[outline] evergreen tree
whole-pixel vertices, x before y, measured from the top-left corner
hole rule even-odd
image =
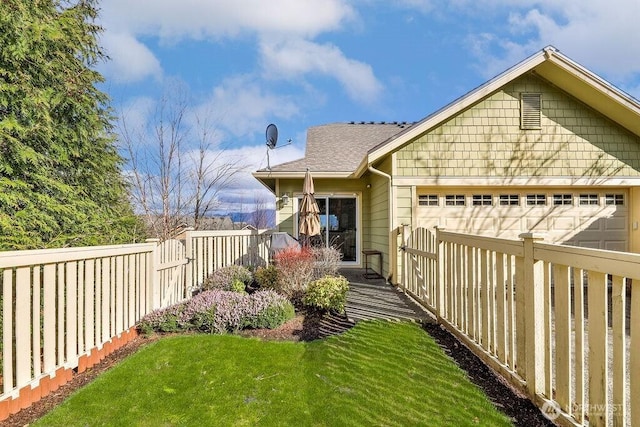
[[[62,1],[58,0],[2,0],[0,4],[0,249],[16,249],[104,244],[131,242],[139,237],[140,229],[127,198],[127,190],[120,170],[122,160],[115,147],[107,96],[95,86],[104,80],[93,66],[104,58],[96,40],[101,29],[94,21],[98,12],[95,0]]]

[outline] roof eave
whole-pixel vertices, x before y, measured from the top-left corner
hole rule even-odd
[[[454,101],[438,111],[412,126],[392,140],[377,147],[375,147],[369,152],[366,160],[368,164],[372,163],[394,151],[408,142],[416,138],[441,124],[457,113],[466,109],[478,102],[512,80],[528,72],[546,60],[547,54],[554,48],[546,48],[531,56],[469,93]]]
[[[266,178],[275,179],[304,179],[306,171],[257,171],[252,174],[256,179],[268,179]],[[332,179],[341,178],[349,178],[353,177],[353,171],[316,171],[310,170],[314,178],[334,178]]]

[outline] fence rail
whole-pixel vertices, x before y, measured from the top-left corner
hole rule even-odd
[[[440,229],[430,230],[405,228],[403,232],[402,287],[432,312],[447,328],[461,339],[481,358],[528,395],[551,418],[564,425],[640,425],[640,271],[640,255],[546,244],[533,235],[523,233],[521,241],[498,239],[447,232]]]
[[[187,231],[182,241],[172,240],[161,242],[154,240],[139,244],[39,250],[0,252],[0,351],[2,355],[0,401],[0,421],[56,389],[71,379],[74,371],[83,371],[136,336],[135,325],[147,313],[184,300],[216,269],[230,264],[259,265],[268,262],[269,230],[254,231],[211,232]]]

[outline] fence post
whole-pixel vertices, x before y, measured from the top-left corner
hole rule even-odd
[[[518,317],[524,315],[524,330],[518,330],[517,334],[524,333],[524,344],[526,352],[524,371],[528,391],[531,398],[535,399],[536,394],[545,392],[545,379],[545,351],[546,339],[544,325],[544,298],[543,263],[534,259],[534,243],[543,240],[542,236],[532,233],[524,233],[519,236],[523,241],[523,268],[522,275],[523,283],[517,283],[516,292],[521,292],[524,297],[524,313],[515,312]]]
[[[154,238],[146,239],[146,243],[154,243],[154,248],[151,253],[148,271],[149,285],[147,297],[148,297],[148,306],[147,313],[159,308],[159,293],[160,289],[159,287],[160,283],[159,277],[158,266],[160,261],[159,245],[160,239]]]
[[[445,254],[444,243],[440,238],[440,234],[445,228],[436,225],[434,228],[435,234],[435,250],[436,258],[435,262],[436,280],[436,296],[435,294],[436,302],[436,312],[441,318],[446,318],[445,289],[444,281],[445,275],[444,267],[445,269],[444,254]]]
[[[185,266],[185,297],[190,297],[194,289],[193,276],[194,263],[193,248],[193,244],[192,233],[195,229],[193,227],[189,227],[185,229],[185,255],[187,259],[187,263]]]
[[[407,253],[403,249],[402,254],[402,267],[401,276],[402,290],[406,293],[407,282],[409,274],[408,259]],[[408,240],[411,233],[411,226],[407,224],[401,224],[402,229],[401,234],[402,244],[401,248],[405,249],[404,248],[408,246]]]

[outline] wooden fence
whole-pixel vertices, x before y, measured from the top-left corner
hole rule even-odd
[[[548,417],[563,425],[616,426],[640,425],[640,255],[610,251],[546,244],[532,234],[523,234],[520,241],[466,235],[439,230],[409,230],[406,226],[403,231],[401,286],[430,311],[484,361],[532,399]]]
[[[0,421],[45,396],[70,380],[74,372],[82,372],[136,336],[135,324],[147,313],[187,299],[205,278],[217,268],[231,264],[258,265],[268,262],[269,231],[206,232],[186,231],[183,240],[171,240],[160,243],[156,239],[140,244],[92,247],[0,252],[0,322],[2,364],[1,368]]]

